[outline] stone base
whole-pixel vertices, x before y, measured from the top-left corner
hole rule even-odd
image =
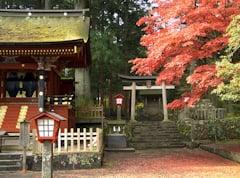
[[[208,145],[200,145],[200,148],[211,153],[213,153],[223,157],[224,158],[234,161],[238,163],[240,163],[240,153],[236,152],[234,152],[222,149],[214,146]]]
[[[56,155],[53,156],[53,170],[73,170],[77,169],[96,168],[100,168],[102,164],[102,160],[103,156],[102,152],[100,153],[87,153],[84,152],[80,153],[68,153],[64,154]],[[28,170],[35,171],[40,171],[42,168],[42,156],[40,155],[32,155],[34,156],[30,156],[27,158],[27,162]]]
[[[110,148],[127,148],[127,140],[126,135],[122,134],[111,134],[110,136],[110,134],[106,136],[107,140],[107,147]]]

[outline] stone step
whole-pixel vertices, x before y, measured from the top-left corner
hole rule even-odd
[[[140,126],[138,127],[145,126],[154,126],[169,127],[174,127],[177,125],[175,123],[167,124],[158,123],[152,122],[154,123],[144,123],[140,124],[142,123],[136,124],[131,125],[136,127]]]
[[[133,143],[174,143],[172,142],[177,143],[182,143],[182,141],[178,139],[166,140],[153,140],[155,139],[147,140],[133,139],[130,141]]]
[[[156,124],[152,125],[148,125],[144,124],[145,125],[135,125],[132,127],[137,127],[135,128],[142,127],[154,127],[167,128],[175,128],[178,126],[174,125],[160,125]]]
[[[184,147],[185,145],[182,141],[182,136],[180,135],[176,125],[174,122],[143,122],[139,123],[136,123],[132,128],[132,137],[130,141],[130,145],[137,149],[166,148],[175,148]]]
[[[145,132],[135,131],[131,132],[136,135],[153,135],[155,133],[159,134],[162,135],[160,134],[165,135],[179,135],[179,132],[174,131],[176,132],[165,131],[161,131],[152,130],[152,131]]]
[[[171,135],[172,136],[168,135],[169,136],[161,135],[136,135],[131,138],[142,139],[146,139],[144,140],[153,139],[167,139],[165,140],[172,139],[180,139],[181,141],[182,137],[181,136],[177,136]]]
[[[162,143],[158,144],[148,144],[150,143],[146,144],[144,143],[140,143],[134,144],[133,142],[132,146],[136,149],[147,149],[162,148],[181,148],[185,147],[185,144],[181,143],[176,143],[166,144]]]
[[[158,128],[162,130],[174,129],[178,129],[177,128],[176,126],[172,127],[158,126],[136,126],[132,128],[139,129],[147,129]]]
[[[0,165],[0,171],[17,171],[21,170],[21,165]]]
[[[138,130],[134,130],[131,132],[140,134],[143,133],[159,133],[157,132],[162,133],[179,133],[179,131],[177,130],[168,130],[154,129],[148,130],[144,129],[146,130],[142,130],[138,129],[140,130],[136,129]]]
[[[22,162],[20,159],[13,159],[9,160],[0,160],[0,166],[3,165],[3,166],[8,165],[21,165],[21,161]]]
[[[159,122],[161,123],[157,122],[139,122],[135,124],[131,124],[134,126],[144,126],[148,125],[149,126],[153,125],[162,126],[167,126],[165,127],[170,126],[176,126],[176,123],[165,123]]]
[[[142,138],[136,137],[138,138],[134,137],[130,139],[132,140],[131,141],[147,142],[168,142],[175,141],[182,142],[182,139],[178,138],[149,138],[151,137],[147,138]]]
[[[10,160],[15,159],[13,160],[20,159],[22,158],[22,155],[17,153],[0,153],[0,160]]]
[[[162,141],[161,143],[161,141],[155,142],[146,142],[148,141],[145,142],[141,141],[143,142],[137,141],[132,141],[131,144],[138,145],[147,145],[152,146],[156,145],[154,146],[169,145],[186,145],[184,143],[177,141],[166,142]]]
[[[146,138],[134,137],[130,140],[134,140],[147,141],[162,141],[160,140],[165,141],[177,140],[181,141],[181,139],[179,138],[168,138],[164,137],[160,138],[154,138],[148,137],[149,138],[144,137]]]
[[[168,136],[173,137],[180,137],[182,136],[178,133],[174,132],[175,133],[167,132],[156,132],[152,131],[154,132],[147,132],[143,133],[133,132],[133,136],[137,136],[150,137],[154,136],[157,137],[170,137]]]
[[[177,130],[172,130],[168,129],[170,130],[155,129],[148,129],[150,130],[146,129],[133,129],[133,132],[141,133],[144,132],[148,133],[151,132],[156,132],[171,133],[179,133],[179,131]]]
[[[171,132],[175,133],[179,133],[177,129],[172,130],[174,129],[169,129],[165,130],[157,128],[158,129],[154,128],[151,128],[153,129],[133,129],[133,132],[139,132],[137,133],[146,132],[154,132],[152,131],[157,132],[170,132],[171,134]]]
[[[145,125],[150,126],[160,126],[169,127],[176,126],[176,124],[174,123],[163,123],[159,122],[161,123],[157,122],[148,122],[150,123],[143,122],[145,123],[141,122],[143,123],[140,122],[136,124],[132,124],[132,126],[147,126]]]

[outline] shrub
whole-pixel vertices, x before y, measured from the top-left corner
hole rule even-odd
[[[191,121],[187,120],[184,120],[182,119],[177,121],[177,126],[180,133],[182,135],[186,138],[184,139],[191,140]]]
[[[212,118],[208,121],[207,125],[208,129],[208,137],[212,140],[216,141],[218,140],[222,140],[226,139],[225,132],[223,128],[223,123],[220,119]]]
[[[223,120],[224,121],[222,125],[223,128],[228,139],[229,138],[233,139],[235,138],[239,138],[240,136],[240,117],[229,117]]]
[[[240,117],[238,116],[230,117],[228,117],[224,119],[216,119],[212,118],[208,120],[194,120],[189,118],[187,119],[182,119],[177,121],[177,124],[179,132],[188,140],[194,139],[195,140],[200,140],[209,138],[210,139],[215,141],[227,139],[236,139],[240,138]],[[191,128],[192,126],[192,131],[193,133],[191,135]],[[193,128],[192,124],[194,124]]]

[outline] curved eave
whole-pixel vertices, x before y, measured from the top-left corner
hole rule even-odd
[[[48,56],[69,55],[73,55],[78,54],[81,52],[81,48],[84,44],[83,40],[71,40],[71,41],[51,42],[0,42],[0,55],[5,56],[29,55],[38,56],[43,56],[50,55]]]

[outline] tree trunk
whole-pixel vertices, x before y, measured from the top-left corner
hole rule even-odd
[[[104,101],[103,103],[104,99],[104,83],[103,68],[103,64],[99,64],[99,78],[100,86],[99,90],[101,101],[101,105],[104,105]]]
[[[75,9],[83,9],[88,8],[89,4],[89,1],[87,0],[74,0],[74,5]]]
[[[109,108],[113,108],[113,101],[112,103],[113,99],[112,101],[113,97],[113,93],[112,80],[112,76],[110,76],[109,83],[109,94],[108,92],[109,96]]]
[[[50,0],[45,0],[44,7],[45,11],[46,10],[50,9]]]
[[[89,69],[87,68],[79,68],[75,69],[75,106],[78,107],[87,107],[92,104],[91,101],[90,84]],[[80,115],[80,114],[77,109],[76,111],[76,115],[79,119]]]
[[[4,1],[1,1],[0,4],[0,8],[2,9],[6,8],[4,6]]]
[[[81,106],[85,103],[91,102],[90,101],[91,95],[90,86],[90,82],[89,67],[85,68],[79,68],[75,69],[75,105],[77,106]],[[88,0],[74,0],[74,5],[75,9],[81,9],[86,8]]]

